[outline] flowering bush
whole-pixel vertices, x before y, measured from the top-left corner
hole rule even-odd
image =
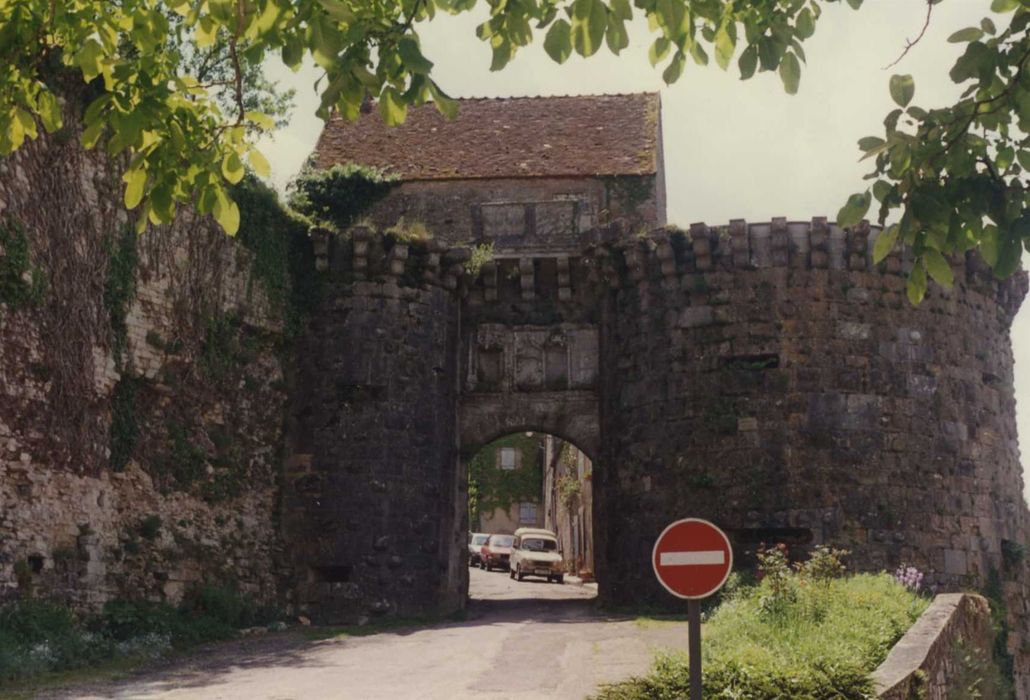
[[[906,588],[915,592],[919,592],[921,588],[924,574],[914,567],[903,564],[894,572],[893,577],[898,583]]]

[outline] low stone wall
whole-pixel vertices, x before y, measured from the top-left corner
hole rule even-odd
[[[916,697],[927,700],[945,700],[954,693],[956,645],[962,643],[967,650],[981,651],[987,659],[991,656],[992,636],[989,605],[980,595],[954,593],[938,595],[930,606],[891,651],[885,661],[875,670],[873,677],[878,697],[884,700],[908,700]]]

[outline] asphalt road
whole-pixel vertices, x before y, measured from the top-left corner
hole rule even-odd
[[[117,683],[67,689],[45,696],[51,698],[259,699],[453,700],[462,698],[528,700],[585,698],[601,684],[647,671],[657,648],[686,648],[686,622],[640,622],[630,618],[606,616],[595,611],[593,586],[561,585],[528,579],[522,582],[511,581],[505,572],[470,570],[472,599],[467,620],[424,628],[313,642],[301,640],[294,635],[268,635],[215,646],[161,668],[143,671]]]

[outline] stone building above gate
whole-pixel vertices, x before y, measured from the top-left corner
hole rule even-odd
[[[580,247],[579,234],[618,221],[631,231],[665,224],[665,191],[659,97],[655,92],[638,94],[459,100],[458,116],[447,120],[430,104],[411,109],[403,126],[387,127],[376,109],[366,108],[355,123],[334,116],[326,126],[315,149],[316,167],[323,169],[348,163],[377,167],[399,178],[401,185],[367,214],[374,227],[385,229],[401,221],[424,224],[437,240],[451,244],[492,243],[496,254],[531,251],[546,252]]]

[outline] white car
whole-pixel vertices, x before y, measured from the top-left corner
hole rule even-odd
[[[480,552],[481,548],[487,541],[489,537],[489,533],[479,533],[469,532],[468,539],[468,563],[470,567],[479,565],[481,561],[481,556]]]
[[[522,581],[525,576],[539,576],[560,584],[564,583],[564,563],[555,532],[537,528],[521,528],[516,530],[510,558],[510,577]]]

